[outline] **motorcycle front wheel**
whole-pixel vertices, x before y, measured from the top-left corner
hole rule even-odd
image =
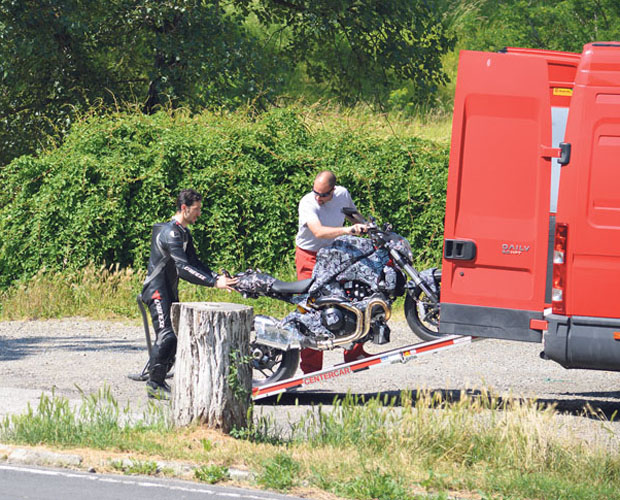
[[[427,341],[435,340],[443,336],[439,331],[439,316],[440,318],[439,304],[433,303],[425,293],[425,292],[416,286],[411,293],[407,293],[405,300],[404,309],[407,322],[412,331],[421,339]]]
[[[300,357],[300,350],[296,349],[287,351],[252,343],[251,350],[253,358],[252,362],[253,372],[253,386],[256,387],[287,379],[294,375],[299,365]]]

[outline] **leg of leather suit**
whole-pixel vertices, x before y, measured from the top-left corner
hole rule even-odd
[[[148,298],[147,303],[150,312],[155,333],[155,341],[151,349],[151,354],[149,362],[149,381],[155,382],[159,385],[163,385],[170,364],[176,353],[177,339],[172,327],[170,312],[172,301],[166,292],[161,292],[157,290]]]

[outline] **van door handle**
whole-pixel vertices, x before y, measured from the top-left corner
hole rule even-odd
[[[566,165],[570,162],[571,152],[571,143],[565,143],[563,142],[559,144],[561,152],[560,157],[558,161],[560,165],[564,166]]]
[[[444,242],[444,258],[451,260],[461,260],[466,261],[473,260],[476,256],[477,249],[474,241],[466,240],[446,239]]]
[[[571,143],[567,143],[561,142],[558,148],[556,148],[545,146],[541,146],[540,151],[540,155],[544,158],[558,158],[558,163],[563,166],[568,164],[570,162],[571,150]]]

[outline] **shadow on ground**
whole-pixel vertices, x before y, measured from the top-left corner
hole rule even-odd
[[[127,352],[146,351],[145,347],[136,345],[136,342],[132,340],[113,340],[107,341],[96,338],[89,339],[88,337],[78,336],[63,338],[60,342],[56,339],[44,336],[35,336],[31,337],[24,337],[16,339],[8,339],[0,337],[0,361],[16,360],[35,355],[40,354],[47,349],[52,349],[56,352],[68,351],[83,352],[95,351],[122,352]]]
[[[620,411],[620,391],[614,392],[563,393],[561,398],[494,398],[500,406],[509,400],[527,402],[536,402],[543,408],[554,407],[558,412],[587,418],[615,420],[617,415]],[[362,393],[338,393],[318,391],[301,391],[299,392],[289,392],[255,401],[256,405],[296,405],[309,406],[321,404],[326,405],[331,405],[336,401],[342,401],[347,397],[352,398],[355,403],[361,405],[371,399],[380,398],[384,403],[399,406],[403,404],[400,391],[393,391]],[[427,392],[438,401],[456,402],[465,396],[472,398],[489,398],[488,393],[477,390],[457,390],[438,389]],[[412,390],[412,399],[414,406],[419,391]],[[604,402],[596,398],[605,398]]]

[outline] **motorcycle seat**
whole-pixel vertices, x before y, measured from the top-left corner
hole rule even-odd
[[[276,280],[273,284],[271,290],[273,292],[285,294],[299,294],[306,293],[309,289],[313,281],[313,278],[309,278],[304,280],[292,282],[287,282]]]

